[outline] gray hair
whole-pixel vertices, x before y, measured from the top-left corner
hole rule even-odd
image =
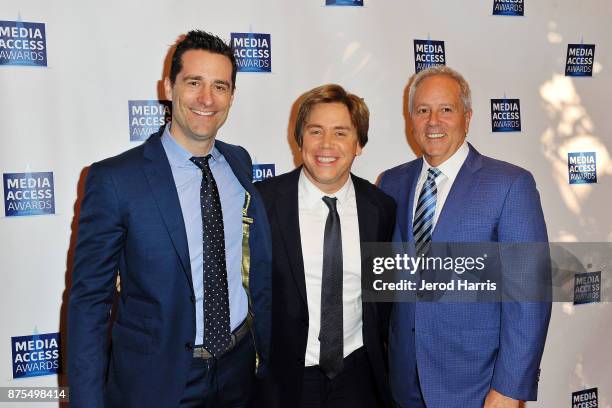
[[[409,90],[409,100],[408,106],[410,115],[412,115],[414,107],[413,105],[414,101],[414,96],[417,88],[421,81],[431,76],[444,75],[449,77],[457,82],[460,88],[460,97],[466,112],[471,110],[471,91],[468,83],[460,73],[449,67],[442,65],[433,66],[421,71],[413,76]]]

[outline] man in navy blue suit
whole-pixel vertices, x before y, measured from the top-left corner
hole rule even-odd
[[[191,31],[175,47],[169,77],[164,81],[166,96],[172,103],[172,122],[151,137],[142,145],[117,156],[93,164],[88,174],[80,215],[69,308],[68,335],[68,365],[72,407],[242,407],[248,404],[254,372],[264,375],[268,359],[271,324],[271,257],[270,234],[265,210],[258,192],[251,184],[252,170],[250,157],[244,149],[214,139],[225,121],[234,97],[236,64],[231,48],[218,37],[202,31]],[[107,335],[117,273],[121,283],[110,343]]]
[[[424,157],[385,171],[381,178],[380,187],[397,200],[398,208],[394,241],[413,242],[417,248],[427,248],[437,243],[522,243],[547,242],[547,232],[539,197],[532,174],[522,168],[481,155],[466,139],[472,114],[469,86],[461,75],[448,67],[434,67],[420,72],[413,78],[409,91],[409,112],[415,139]],[[394,399],[398,406],[411,408],[420,407],[518,407],[521,400],[536,400],[540,364],[550,317],[550,303],[542,298],[529,301],[481,302],[407,302],[394,304],[391,316],[389,338],[390,382]],[[542,270],[521,271],[524,275],[532,272],[535,279]]]

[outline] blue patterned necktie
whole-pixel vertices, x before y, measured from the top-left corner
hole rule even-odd
[[[193,157],[189,159],[200,168],[203,174],[200,193],[201,208],[203,231],[203,276],[204,298],[204,334],[203,347],[216,357],[221,356],[231,343],[230,319],[227,273],[225,253],[224,230],[222,210],[218,189],[209,165],[210,154],[204,157]]]
[[[437,189],[435,179],[442,173],[436,167],[429,168],[427,178],[421,190],[414,215],[413,226],[413,233],[417,256],[424,254],[428,251],[431,240],[433,225],[433,221],[436,208],[437,194]]]

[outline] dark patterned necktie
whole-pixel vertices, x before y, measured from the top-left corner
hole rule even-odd
[[[218,357],[229,347],[231,340],[229,303],[226,262],[225,253],[224,229],[222,209],[218,189],[209,165],[210,154],[204,157],[193,157],[189,159],[200,168],[203,174],[200,193],[201,210],[203,230],[203,276],[204,298],[204,336],[203,345],[213,356]]]
[[[436,167],[429,168],[427,178],[421,190],[414,215],[413,226],[413,233],[417,257],[427,252],[431,241],[433,226],[433,221],[436,208],[437,194],[437,189],[435,179],[442,173]]]
[[[329,208],[329,213],[325,224],[321,300],[321,318],[319,338],[320,346],[319,366],[328,378],[332,379],[343,370],[343,309],[342,304],[343,268],[341,227],[339,215],[336,206],[337,199],[325,196],[322,199]]]

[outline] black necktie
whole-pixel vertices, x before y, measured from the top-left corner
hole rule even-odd
[[[204,157],[193,157],[189,159],[201,169],[203,175],[201,184],[200,197],[203,231],[203,276],[204,298],[204,336],[203,345],[214,357],[219,357],[229,347],[231,340],[229,304],[223,221],[222,209],[218,189],[209,165],[210,154]]]
[[[342,244],[340,219],[336,207],[336,198],[324,196],[323,200],[330,210],[325,224],[322,279],[321,300],[321,325],[319,337],[320,349],[319,366],[331,380],[343,369],[343,320],[342,299],[343,277]]]

